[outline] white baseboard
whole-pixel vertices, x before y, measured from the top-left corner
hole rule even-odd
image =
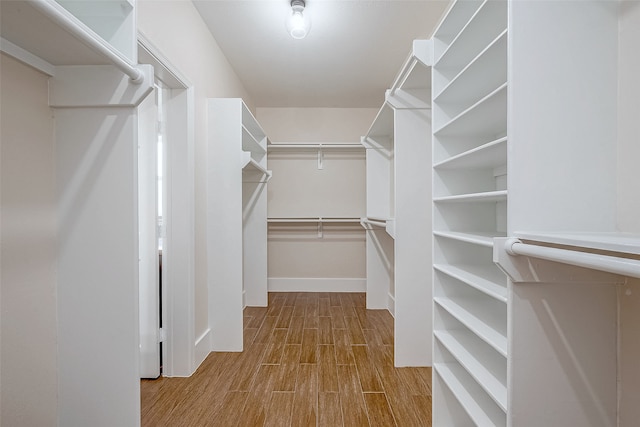
[[[395,319],[395,297],[389,293],[388,296],[388,302],[387,306],[388,310]]]
[[[366,278],[268,278],[268,291],[271,292],[366,292]]]
[[[196,339],[195,346],[195,356],[194,373],[200,365],[206,358],[211,350],[211,330],[207,329],[200,337]]]

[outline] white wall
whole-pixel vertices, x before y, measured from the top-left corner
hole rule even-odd
[[[321,142],[325,143],[334,142],[345,142],[358,143],[361,136],[366,133],[377,113],[378,108],[265,108],[257,107],[256,112],[256,117],[264,129],[270,140],[275,143],[288,143]]]
[[[638,79],[640,72],[640,1],[623,1],[620,8],[619,43],[618,150],[618,204],[618,230],[636,233],[640,233],[640,176],[638,165],[640,158],[640,83]],[[640,358],[640,279],[630,281],[620,294],[621,353],[620,358],[621,399],[620,404],[620,426],[633,426],[640,417],[640,373],[637,367],[637,362]]]
[[[252,101],[241,82],[238,78],[190,0],[138,0],[138,28],[184,76],[194,87],[195,111],[195,273],[195,337],[201,337],[208,329],[208,305],[206,253],[206,170],[207,147],[206,143],[207,129],[207,110],[206,99],[214,97],[240,97],[252,108]]]
[[[269,289],[273,291],[293,290],[302,291],[363,291],[366,277],[365,234],[359,224],[324,225],[320,237],[317,224],[295,225],[273,225],[269,226],[268,245],[268,263]],[[268,217],[361,217],[365,215],[365,150],[353,151],[324,150],[323,169],[318,169],[317,150],[290,152],[270,151],[268,163],[273,175],[268,187]],[[359,143],[360,137],[366,133],[376,114],[378,109],[366,108],[259,108],[255,113],[271,142],[279,143]]]
[[[13,426],[57,426],[56,272],[56,249],[54,144],[52,112],[48,106],[48,77],[2,54],[0,63],[1,111],[0,119],[1,197],[0,202],[2,223],[0,227],[1,257],[1,332],[0,399],[2,403],[0,425]]]

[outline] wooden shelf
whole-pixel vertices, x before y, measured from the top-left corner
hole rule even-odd
[[[506,317],[503,318],[503,314],[496,311],[494,306],[485,301],[481,301],[459,298],[455,300],[451,298],[439,297],[434,297],[434,302],[455,318],[472,332],[479,338],[490,346],[503,356],[507,357]]]
[[[437,197],[434,197],[433,200],[436,203],[457,203],[480,202],[499,202],[507,200],[507,190],[496,190],[498,191],[493,191],[477,193],[457,195]]]
[[[434,169],[448,170],[453,169],[469,169],[492,168],[506,164],[507,160],[507,137],[502,137],[482,145],[443,160],[434,164]]]
[[[435,363],[433,367],[436,373],[451,391],[465,411],[477,426],[506,426],[506,418],[504,413],[500,409],[466,372],[458,363]]]
[[[507,84],[505,83],[499,87],[482,99],[439,128],[439,129],[433,133],[437,136],[464,136],[473,134],[476,135],[500,135],[506,132],[507,125],[506,121],[507,113]]]
[[[462,330],[453,330],[449,331],[434,331],[434,336],[451,354],[466,371],[477,382],[502,410],[505,414],[507,410],[506,364],[506,358],[497,356],[495,351],[479,341],[472,333]]]
[[[503,303],[507,303],[507,299],[506,276],[494,266],[490,265],[462,265],[434,264],[433,268],[440,272],[456,279],[464,283]]]

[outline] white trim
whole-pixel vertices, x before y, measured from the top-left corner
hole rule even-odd
[[[210,352],[211,348],[211,331],[208,327],[207,329],[201,336],[196,339],[195,344],[195,362],[194,366],[197,367],[204,361]]]
[[[143,34],[138,33],[138,43],[139,57],[152,65],[156,75],[173,94],[167,106],[167,139],[181,141],[180,146],[171,143],[166,149],[174,148],[174,154],[168,153],[165,173],[167,226],[163,252],[167,255],[163,261],[163,327],[167,332],[167,338],[163,346],[163,376],[189,377],[204,359],[200,344],[204,345],[211,341],[203,338],[210,335],[209,330],[205,331],[198,341],[195,340],[195,237],[194,212],[195,199],[194,180],[195,113],[194,88]],[[206,344],[207,354],[210,347]]]
[[[395,297],[390,293],[388,293],[388,299],[387,308],[391,315],[395,318]]]
[[[143,49],[144,53],[143,55],[138,54],[138,59],[140,63],[147,62],[155,68],[156,72],[156,76],[167,86],[173,89],[186,89],[192,86],[188,80],[182,74],[177,68],[173,66],[170,62],[150,40],[146,35],[138,30],[138,47]]]
[[[55,76],[56,67],[52,64],[26,50],[5,39],[0,37],[0,51],[33,68],[49,76]]]
[[[268,291],[271,292],[366,292],[366,278],[268,278]]]

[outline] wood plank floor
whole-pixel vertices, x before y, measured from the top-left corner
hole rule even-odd
[[[365,295],[360,293],[271,293],[267,308],[247,307],[244,312],[244,353],[211,353],[191,378],[165,378],[141,381],[142,426],[331,426],[411,426],[422,427],[431,426],[431,368],[393,368],[393,317],[385,310],[366,310]]]

